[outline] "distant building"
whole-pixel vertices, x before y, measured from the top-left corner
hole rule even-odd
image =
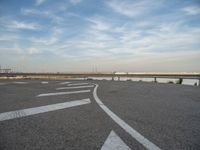
[[[0,73],[11,73],[12,71],[12,69],[4,68],[3,70],[0,65]]]

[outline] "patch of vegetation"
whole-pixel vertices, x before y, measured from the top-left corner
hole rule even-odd
[[[182,84],[183,80],[184,79],[180,78],[176,81],[176,84]]]
[[[87,80],[94,80],[91,78],[87,78]]]
[[[126,81],[133,81],[131,79],[127,79]]]
[[[175,82],[171,81],[168,81],[169,84],[173,84]]]

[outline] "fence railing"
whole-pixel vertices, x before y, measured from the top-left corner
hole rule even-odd
[[[119,81],[121,77],[134,78],[153,78],[155,82],[156,82],[158,78],[162,78],[177,79],[196,79],[200,81],[200,73],[162,73],[130,73],[112,72],[106,72],[88,73],[72,73],[66,72],[68,73],[62,72],[55,72],[35,73],[27,73],[29,72],[23,73],[15,73],[11,72],[13,73],[0,73],[0,77],[20,77],[18,76],[25,77],[30,77],[45,76],[50,78],[53,77],[67,77],[80,78],[99,77],[110,77],[113,79],[117,77]]]

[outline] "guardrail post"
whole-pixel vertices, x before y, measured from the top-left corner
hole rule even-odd
[[[157,78],[155,76],[154,78],[154,82],[156,83],[157,82]]]
[[[118,81],[120,81],[120,77],[118,77]]]
[[[199,78],[199,82],[198,86],[200,86],[200,80]]]
[[[114,70],[112,77],[112,81],[114,81],[115,74],[116,72]]]

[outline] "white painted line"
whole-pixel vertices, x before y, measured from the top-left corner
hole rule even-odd
[[[62,87],[55,89],[58,90],[69,89],[73,89],[84,88],[88,88],[95,87],[93,85],[89,85],[87,86],[83,86],[69,87]]]
[[[3,113],[0,113],[0,121],[3,121],[12,119],[19,118],[32,115],[43,113],[51,111],[53,111],[67,108],[77,106],[91,103],[90,99],[81,99],[83,100],[79,100],[67,102],[54,104],[43,106],[32,108],[25,109],[14,111],[7,112]]]
[[[42,81],[41,84],[47,84],[50,83],[46,81]]]
[[[62,82],[58,84],[64,85],[65,84],[69,84],[71,82]]]
[[[77,91],[63,92],[50,93],[40,94],[36,96],[38,97],[50,96],[61,95],[72,94],[83,93],[90,92],[90,90],[80,90],[82,91]]]
[[[101,148],[101,150],[131,150],[117,134],[112,130],[104,143],[104,144]]]
[[[73,86],[86,85],[90,83],[77,83],[75,84],[68,84],[68,86]]]
[[[102,103],[102,101],[98,98],[97,94],[97,90],[98,86],[99,85],[95,84],[97,86],[94,89],[93,94],[94,98],[97,103],[113,120],[114,121],[122,128],[134,138],[145,147],[150,150],[161,150],[160,148],[147,139],[142,135],[134,129],[119,117],[114,113],[106,106]]]
[[[12,82],[15,84],[27,84],[29,82]]]

